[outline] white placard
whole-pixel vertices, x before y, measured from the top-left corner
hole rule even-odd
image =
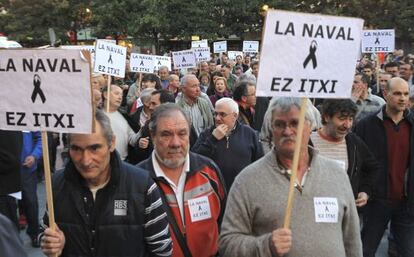
[[[210,48],[208,47],[204,47],[202,48],[195,48],[194,50],[193,48],[196,59],[196,62],[209,61],[211,59],[210,52]]]
[[[388,52],[393,52],[395,49],[395,29],[385,29],[383,30],[365,30],[363,31],[361,52],[365,53],[369,53]]]
[[[337,223],[338,221],[338,203],[337,198],[325,197],[314,197],[315,222],[328,223]]]
[[[130,62],[130,68],[132,72],[151,73],[155,72],[154,71],[154,56],[150,55],[143,54],[131,53]]]
[[[161,66],[165,66],[168,67],[168,70],[171,71],[171,58],[167,56],[160,56],[154,55],[154,71],[158,71]]]
[[[350,98],[355,69],[355,64],[358,57],[363,23],[363,19],[320,15],[274,10],[269,10],[267,14],[261,52],[257,91],[257,96],[283,96],[329,98]]]
[[[126,47],[115,45],[104,40],[97,40],[95,48],[95,59],[94,72],[110,75],[117,77],[121,77],[121,78],[125,77],[126,55],[127,51]]]
[[[228,50],[227,55],[230,60],[236,60],[236,57],[240,55],[243,59],[243,52],[239,51],[229,51]]]
[[[190,213],[191,222],[195,222],[208,219],[212,217],[211,215],[211,211],[209,201],[207,196],[202,196],[204,197],[200,197],[188,200],[189,211]]]
[[[92,69],[93,69],[95,61],[95,46],[91,45],[61,45],[60,47],[61,49],[76,50],[85,50],[89,51],[89,52],[91,56],[91,65]]]
[[[259,51],[259,41],[243,41],[243,52],[248,53],[258,53]]]
[[[218,41],[213,43],[213,47],[214,53],[218,53],[227,52],[227,41]]]
[[[173,52],[173,60],[175,69],[183,69],[192,68],[196,67],[196,60],[194,52],[194,50],[185,50],[183,51]]]
[[[191,48],[205,48],[209,47],[208,45],[208,41],[207,39],[203,39],[205,40],[193,41],[191,43]]]
[[[8,130],[24,130],[37,131],[42,130],[65,133],[92,133],[92,104],[90,80],[90,67],[88,62],[82,58],[79,50],[48,49],[46,50],[21,50],[17,51],[7,50],[0,51],[0,80],[3,86],[0,92],[0,128]]]

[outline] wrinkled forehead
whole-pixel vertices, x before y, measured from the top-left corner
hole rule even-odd
[[[157,125],[157,132],[168,131],[177,131],[185,129],[185,130],[189,131],[189,125],[187,120],[181,112],[177,111],[173,111],[165,114],[162,116],[158,118]]]

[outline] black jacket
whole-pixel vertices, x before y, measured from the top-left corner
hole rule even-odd
[[[12,131],[0,130],[0,196],[20,191],[21,190],[20,167],[21,163],[20,161],[22,150],[22,136],[21,132],[17,131]]]
[[[366,144],[355,134],[351,132],[345,138],[347,147],[348,159],[348,169],[347,171],[351,184],[355,198],[357,198],[359,192],[364,192],[371,196],[374,188],[377,176],[379,169],[379,164]]]
[[[212,134],[215,126],[209,128],[205,130],[200,134],[198,139],[192,149],[192,151],[210,158],[218,165],[223,175],[226,185],[227,190],[228,192],[235,178],[240,172],[244,168],[264,155],[263,149],[259,139],[258,133],[252,128],[237,121],[234,129],[227,139],[226,137],[218,141]]]
[[[388,154],[387,139],[384,122],[385,105],[383,108],[374,114],[370,115],[363,119],[356,125],[355,130],[357,134],[367,145],[372,152],[379,163],[380,166],[374,190],[373,196],[375,199],[388,201],[389,192],[388,167]],[[414,117],[412,112],[406,110],[404,113],[404,117],[409,123],[411,125],[410,138],[409,137],[411,147],[409,161],[410,165],[406,172],[404,187],[408,211],[414,216],[414,148],[413,150],[414,142]]]
[[[155,184],[146,171],[121,161],[118,154],[114,151],[111,155],[111,176],[108,184],[97,192],[95,201],[85,182],[76,169],[72,162],[68,163],[64,171],[57,172],[53,177],[53,190],[55,213],[55,219],[58,226],[64,233],[66,241],[62,256],[141,256],[157,256],[149,253],[160,246],[159,244],[150,244],[144,239],[167,228],[168,222],[165,217],[148,227],[144,226],[148,221],[165,214],[165,210],[163,206],[147,213],[146,209],[153,203],[160,200],[159,189],[150,190]],[[170,239],[169,233],[156,239]],[[48,223],[46,214],[43,222]],[[171,243],[165,250],[171,250]]]

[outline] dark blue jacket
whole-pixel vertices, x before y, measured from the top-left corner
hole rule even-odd
[[[164,206],[154,203],[161,202],[159,191],[154,182],[146,171],[121,161],[116,151],[110,155],[111,176],[108,184],[97,192],[95,202],[89,189],[72,162],[68,163],[64,171],[56,172],[53,178],[53,192],[56,224],[64,233],[66,242],[62,255],[64,257],[97,256],[101,257],[106,256],[158,256],[150,253],[161,245],[157,243],[149,244],[147,239],[162,231],[167,232],[154,240],[164,240],[170,243],[161,251],[166,253],[172,250],[171,239],[167,228],[168,224],[166,217]],[[48,223],[46,214],[43,222]],[[151,220],[156,221],[151,225]]]
[[[203,131],[192,148],[192,151],[211,158],[219,167],[223,175],[226,185],[228,192],[235,178],[240,172],[244,168],[264,155],[263,149],[258,136],[257,132],[248,126],[237,121],[234,129],[228,137],[218,140],[211,134],[215,128],[214,126]]]

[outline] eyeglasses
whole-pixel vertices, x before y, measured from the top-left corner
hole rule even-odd
[[[296,130],[298,126],[299,122],[298,120],[293,120],[288,123],[287,123],[283,121],[278,121],[276,120],[273,124],[272,128],[279,131],[283,131],[288,127],[290,128],[288,129]]]
[[[224,118],[229,115],[229,113],[219,112],[214,112],[213,115],[215,117],[219,116],[223,118]]]

